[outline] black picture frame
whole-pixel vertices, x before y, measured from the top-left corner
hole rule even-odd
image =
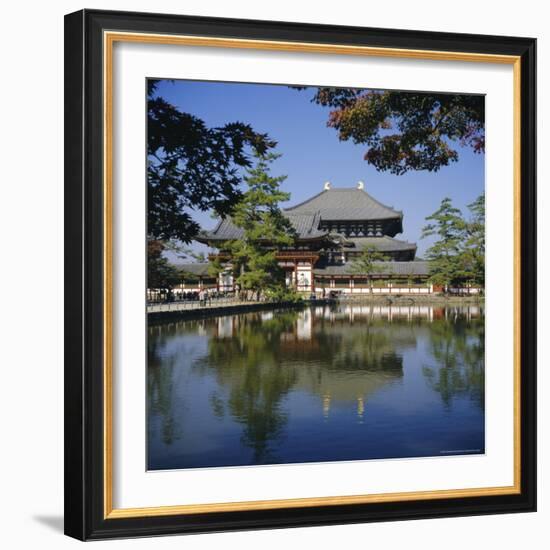
[[[274,22],[141,13],[83,10],[66,16],[65,21],[65,470],[65,533],[81,540],[272,528],[536,511],[536,199],[536,39],[525,38]],[[313,43],[429,51],[508,55],[520,57],[521,70],[520,185],[520,356],[521,490],[518,494],[368,503],[140,517],[105,518],[104,457],[104,265],[103,153],[104,141],[103,112],[103,34],[105,30],[131,32]]]

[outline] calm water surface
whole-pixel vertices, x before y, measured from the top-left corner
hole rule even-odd
[[[399,307],[345,305],[242,314],[160,324],[148,328],[148,469],[163,469],[412,457],[484,453],[484,314],[476,305],[465,308]]]

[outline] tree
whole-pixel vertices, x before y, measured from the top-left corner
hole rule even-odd
[[[337,130],[340,141],[351,141],[355,144],[365,144],[368,148],[363,158],[380,171],[387,171],[399,175],[411,170],[438,171],[441,167],[458,160],[458,152],[451,147],[452,142],[471,147],[475,153],[483,153],[485,148],[484,115],[484,97],[479,95],[433,94],[342,88],[318,88],[311,102],[331,108],[327,125]]]
[[[426,252],[426,256],[430,263],[430,283],[447,287],[461,282],[465,276],[462,253],[462,247],[464,239],[465,224],[460,210],[452,206],[452,201],[448,197],[443,199],[438,210],[425,219],[434,222],[425,226],[422,231],[422,239],[433,235],[438,238]]]
[[[148,241],[147,252],[147,261],[148,273],[147,288],[157,289],[170,298],[172,294],[172,288],[181,281],[182,275],[179,270],[168,261],[162,254],[164,250],[164,246],[162,242],[158,241]]]
[[[268,295],[280,294],[286,290],[284,277],[284,273],[279,266],[276,256],[277,249],[293,245],[295,238],[294,229],[279,207],[279,203],[290,199],[290,194],[280,191],[280,185],[286,176],[273,177],[269,175],[269,164],[279,157],[272,153],[262,154],[257,153],[256,158],[256,165],[248,170],[244,178],[247,188],[242,198],[233,209],[231,217],[234,224],[243,229],[244,233],[241,239],[227,242],[224,249],[231,254],[233,268],[236,275],[236,283],[244,290],[249,290],[259,294],[262,290]]]
[[[148,176],[148,249],[152,255],[148,260],[148,279],[150,288],[168,288],[168,283],[175,278],[174,269],[162,256],[162,252],[167,249],[177,252],[182,248],[176,240],[188,244],[200,229],[192,217],[192,210],[212,210],[218,215],[226,215],[242,195],[239,186],[243,182],[239,170],[251,166],[249,151],[265,152],[276,144],[266,135],[255,132],[250,125],[239,122],[230,123],[218,128],[210,128],[200,119],[188,113],[183,113],[156,93],[159,81],[149,79],[148,84],[148,139],[147,144]],[[188,250],[185,255],[193,255]]]
[[[159,80],[148,80],[148,139],[147,143],[148,163],[148,239],[166,241],[174,239],[189,243],[199,230],[199,226],[192,218],[191,211],[196,210],[204,211],[213,210],[219,217],[228,214],[233,206],[241,197],[239,186],[242,181],[240,170],[251,166],[249,151],[263,154],[276,144],[267,135],[255,132],[250,125],[240,122],[233,122],[220,127],[210,128],[198,117],[183,112],[156,94]]]
[[[369,246],[364,248],[360,255],[353,260],[351,268],[352,272],[363,275],[366,275],[369,287],[369,292],[372,292],[371,277],[373,272],[377,269],[376,262],[381,262],[387,260],[386,256],[373,246]]]
[[[226,267],[221,260],[219,256],[215,256],[209,263],[208,268],[208,275],[217,279],[221,273],[225,271]]]
[[[190,248],[177,241],[170,240],[168,241],[162,241],[162,246],[165,251],[169,251],[180,259],[187,259],[191,258],[197,262],[200,263],[206,262],[207,260],[205,253],[201,251],[197,252]]]
[[[464,269],[470,282],[476,285],[483,287],[485,283],[485,194],[483,193],[472,203],[468,205],[470,212],[470,218],[465,224],[465,231],[466,235],[462,257]]]

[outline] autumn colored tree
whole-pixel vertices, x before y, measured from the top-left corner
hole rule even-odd
[[[484,111],[484,97],[480,95],[438,94],[323,87],[317,89],[312,101],[317,104],[331,109],[327,125],[337,131],[340,140],[368,146],[363,158],[378,170],[400,175],[412,170],[436,171],[450,163],[458,161],[458,153],[452,143],[471,147],[474,152],[481,153],[485,150]]]

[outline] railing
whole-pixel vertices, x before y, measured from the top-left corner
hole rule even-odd
[[[209,298],[193,300],[186,300],[158,303],[149,302],[147,305],[147,313],[154,313],[174,311],[181,311],[198,309],[215,308],[230,305],[238,305],[246,303],[250,304],[252,302],[245,302],[233,296],[229,297]]]

